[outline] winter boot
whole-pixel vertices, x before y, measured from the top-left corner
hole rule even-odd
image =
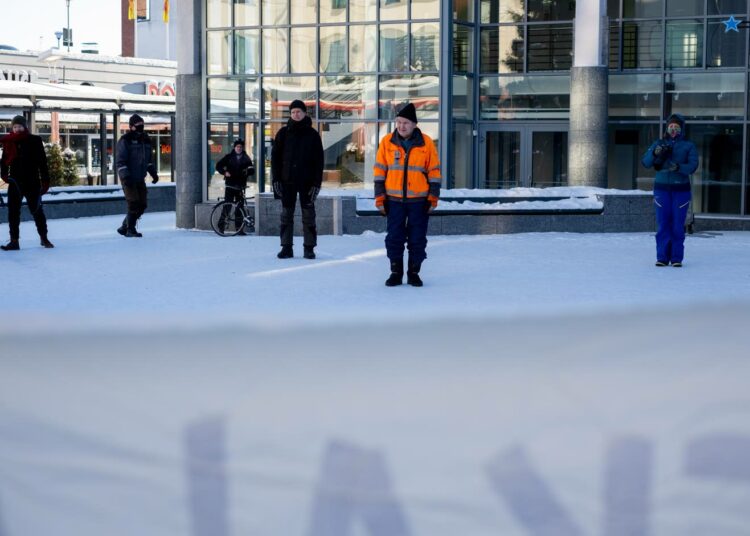
[[[390,264],[391,268],[391,273],[388,279],[386,280],[385,285],[389,287],[397,286],[402,284],[403,274],[403,260],[391,260]]]
[[[123,236],[126,236],[127,232],[127,217],[123,220],[122,224],[117,230],[118,233]]]
[[[0,250],[1,249],[5,251],[19,250],[20,248],[18,240],[11,240],[5,245],[0,246]]]
[[[656,267],[664,267],[668,265],[668,263],[664,261],[657,260],[655,264]]]
[[[294,255],[292,246],[282,246],[282,248],[278,254],[277,255],[278,259],[283,259],[292,258]]]
[[[421,279],[418,275],[421,267],[421,262],[417,263],[409,262],[407,273],[407,283],[412,286],[417,287],[422,287],[423,283]]]
[[[305,246],[304,249],[304,258],[307,259],[315,259],[316,257],[314,250],[314,248],[312,247]]]
[[[680,261],[676,262],[672,262],[672,266],[676,268],[681,268],[683,266],[682,262],[678,262]]]
[[[138,232],[135,228],[128,228],[125,235],[127,237],[142,237],[142,233]]]
[[[40,239],[40,244],[45,248],[54,248],[54,245],[48,240],[47,236],[41,236]]]

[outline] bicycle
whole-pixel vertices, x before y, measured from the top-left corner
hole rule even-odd
[[[229,188],[240,191],[241,200],[237,201],[229,201],[225,199],[220,200],[213,208],[211,214],[211,226],[214,232],[220,236],[233,236],[255,232],[255,220],[248,205],[249,200],[245,195],[244,189],[227,186]]]

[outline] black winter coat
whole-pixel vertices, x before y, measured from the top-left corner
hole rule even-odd
[[[225,185],[243,189],[247,187],[247,178],[255,174],[255,169],[252,160],[244,150],[238,158],[236,153],[233,149],[231,152],[220,159],[217,163],[215,168],[217,173],[223,175],[228,171],[231,177],[225,178]]]
[[[124,135],[118,142],[117,147],[117,160],[116,165],[119,178],[122,183],[144,182],[147,172],[153,179],[158,179],[155,166],[152,162],[152,146],[148,134],[130,131]]]
[[[43,142],[39,136],[30,134],[25,140],[21,141],[16,144],[17,149],[16,156],[10,166],[3,163],[0,166],[0,175],[4,180],[10,178],[18,182],[20,186],[26,186],[34,188],[38,188],[42,182],[48,184],[50,180],[49,175],[46,155]]]
[[[275,138],[272,149],[272,181],[287,184],[294,184],[300,188],[320,187],[322,182],[324,159],[322,141],[318,132],[313,128],[311,119],[307,116],[297,123],[290,119],[285,127],[279,130]]]

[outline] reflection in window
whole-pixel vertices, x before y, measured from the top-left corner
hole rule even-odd
[[[439,35],[439,28],[438,24],[412,24],[411,33],[411,52],[412,56],[411,71],[436,71],[439,67],[440,42]]]
[[[225,27],[231,26],[231,5],[230,0],[207,0],[206,11],[206,20],[208,28]]]
[[[326,123],[320,123],[320,132],[324,150],[323,188],[355,188],[359,189],[373,186],[373,170],[377,149],[377,123],[365,123],[357,122],[333,125]]]
[[[317,17],[317,0],[291,0],[290,4],[291,12],[291,24],[315,24]],[[323,0],[321,7],[321,19],[323,16],[326,2],[330,2],[330,0]],[[268,0],[263,0],[264,3]],[[333,23],[333,20],[328,21]]]
[[[407,6],[407,0],[380,0],[380,20],[404,20],[408,19]]]
[[[454,76],[452,89],[453,93],[452,102],[453,118],[464,119],[473,119],[473,107],[474,103],[473,94],[473,78],[466,76]]]
[[[623,29],[622,60],[624,69],[644,68],[657,68],[661,67],[662,51],[662,23],[658,21],[645,21],[643,22],[623,22]]]
[[[288,17],[289,11],[287,5],[287,0],[264,0],[260,3],[262,4],[263,17],[262,21],[264,26],[288,24]]]
[[[527,30],[528,36],[528,71],[563,70],[571,69],[572,61],[573,29],[571,25],[540,25],[538,26],[529,26]]]
[[[320,77],[320,119],[356,118],[363,119],[376,118],[377,111],[376,104],[376,76],[355,76],[348,75],[335,77]]]
[[[556,21],[573,20],[575,17],[575,0],[528,0],[528,20],[533,21]]]
[[[707,67],[744,67],[746,55],[745,50],[745,37],[742,33],[732,32],[725,32],[725,25],[721,22],[708,22],[707,33]]]
[[[268,119],[285,120],[289,118],[288,107],[291,102],[296,99],[302,100],[306,104],[308,115],[314,120],[317,112],[316,97],[316,78],[312,76],[286,76],[282,77],[264,77],[263,82],[264,104],[265,108],[264,117]]]
[[[525,4],[525,0],[480,0],[481,23],[493,23],[512,22],[517,23],[523,21]]]
[[[329,23],[346,22],[346,16],[347,0],[321,0],[320,9],[320,18],[321,22]],[[310,1],[308,0],[296,0],[299,1]],[[315,14],[313,9],[313,18]]]
[[[641,163],[641,158],[653,141],[659,138],[659,123],[650,124],[625,124],[609,125],[608,132],[608,188],[627,190],[634,189],[649,191],[653,189],[653,184],[656,171],[652,168],[645,168]]]
[[[408,67],[407,24],[392,25],[381,25],[380,30],[380,69],[383,71],[405,71]]]
[[[472,149],[473,143],[473,125],[469,124],[454,122],[451,134],[453,155],[452,161],[453,167],[451,174],[449,188],[474,188],[472,171],[473,153]]]
[[[455,24],[454,29],[453,56],[453,67],[456,72],[473,72],[473,29],[466,26]]]
[[[629,119],[658,119],[660,115],[661,105],[660,106],[662,84],[661,75],[641,74],[618,75],[609,76],[609,117],[616,120]]]
[[[568,119],[570,104],[570,75],[562,76],[525,76],[483,77],[480,81],[480,107],[481,119]]]
[[[291,71],[297,73],[312,73],[316,72],[316,31],[315,27],[291,27]]]
[[[377,0],[350,0],[349,5],[349,17],[350,21],[375,21],[376,15]]]
[[[419,121],[426,119],[438,119],[439,101],[439,77],[435,75],[412,75],[408,76],[380,76],[380,118],[390,119],[395,117],[397,107],[402,103],[408,101],[414,103]]]
[[[468,22],[474,22],[474,0],[453,0],[453,16],[454,20],[458,20]]]
[[[260,54],[259,39],[259,30],[235,30],[235,74],[256,74],[259,69],[259,60]]]
[[[206,33],[207,37],[207,72],[209,75],[224,74],[231,74],[231,61],[232,61],[230,40],[231,38],[231,31],[210,31]]]
[[[729,15],[736,14],[745,15],[747,12],[747,0],[708,0],[708,15]]]
[[[481,30],[481,72],[495,73],[518,72],[523,71],[524,54],[523,31],[523,26],[504,26],[497,28],[486,28]]]
[[[702,67],[703,63],[702,59],[703,53],[703,25],[702,21],[671,21],[667,23],[667,41],[666,52],[667,68],[683,68]]]
[[[213,179],[218,177],[215,173],[215,168],[216,164],[223,156],[229,152],[232,143],[228,126],[226,123],[220,123],[212,122],[209,126],[207,145],[207,174],[208,200],[217,199],[223,195],[224,184],[223,180],[215,181]]]
[[[372,25],[354,25],[349,27],[349,68],[351,72],[371,72],[376,70],[377,35],[376,26]]]
[[[263,69],[264,73],[283,73],[288,72],[288,29],[265,29],[262,34],[263,38]]]
[[[259,7],[259,0],[234,0],[234,14],[235,18],[234,25],[239,27],[242,26],[257,26],[260,24]]]
[[[704,0],[667,0],[667,17],[673,17],[696,16],[703,15],[705,14],[704,7]]]
[[[663,12],[663,0],[623,0],[623,18],[642,18],[661,17]],[[610,12],[610,17],[614,16]]]
[[[676,74],[668,75],[666,83],[665,107],[667,115],[671,112],[679,112],[689,119],[705,119],[734,118],[741,119],[744,115],[744,104],[745,76],[741,73],[733,73],[713,72],[709,74]]]
[[[420,19],[438,19],[440,16],[440,0],[411,0],[411,20]]]
[[[346,71],[346,27],[320,27],[320,72],[325,73],[341,73]]]

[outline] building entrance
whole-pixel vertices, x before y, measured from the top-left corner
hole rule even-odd
[[[480,188],[496,189],[501,188],[567,186],[568,158],[568,128],[566,123],[483,125],[480,128],[479,145],[479,182],[476,186]]]

